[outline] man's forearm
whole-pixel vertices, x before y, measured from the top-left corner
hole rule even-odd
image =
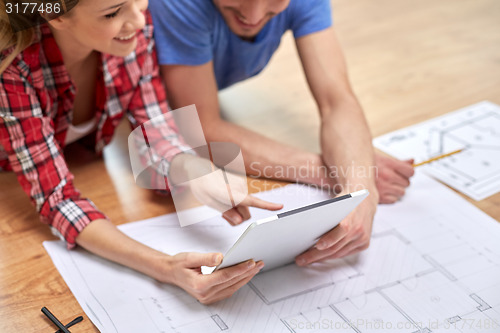
[[[198,66],[172,66],[168,65],[160,66],[168,93],[170,106],[175,109],[195,103],[200,119],[206,140],[210,142],[232,142],[237,144],[242,150],[245,162],[246,172],[252,176],[318,184],[325,181],[325,168],[320,155],[298,149],[263,136],[252,131],[221,119],[216,84],[212,62]]]
[[[335,178],[338,189],[343,192],[350,192],[364,188],[368,188],[377,197],[375,182],[376,170],[374,164],[374,155],[371,140],[371,135],[361,108],[359,104],[353,96],[347,96],[334,105],[330,106],[328,110],[322,110],[323,118],[321,132],[321,144],[325,163],[330,167],[331,175]]]
[[[205,127],[205,135],[208,141],[217,141],[221,142],[228,141],[236,143],[241,149],[244,157],[246,171],[250,176],[284,180],[289,181],[296,181],[313,184],[320,184],[325,182],[326,176],[326,169],[320,155],[302,150],[298,148],[287,145],[264,136],[240,126],[223,120],[220,120]]]
[[[320,137],[323,160],[327,166],[331,168],[330,174],[342,191],[351,191],[357,185],[370,188],[376,193],[374,177],[374,165],[371,136],[361,108],[353,92],[348,79],[346,64],[337,38],[332,27],[319,32],[304,36],[296,40],[297,47],[309,86],[317,104],[321,115],[321,130]]]

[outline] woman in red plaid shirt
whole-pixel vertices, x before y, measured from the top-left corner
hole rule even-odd
[[[133,128],[167,111],[166,98],[159,76],[152,36],[151,20],[147,10],[147,0],[82,0],[69,12],[37,27],[14,33],[5,12],[5,0],[1,0],[0,27],[0,170],[13,170],[38,211],[43,222],[49,224],[56,233],[67,242],[69,248],[79,245],[101,256],[132,268],[165,283],[176,284],[205,304],[228,297],[245,284],[262,268],[262,263],[248,262],[204,276],[199,273],[200,266],[215,266],[222,260],[222,254],[183,253],[172,256],[156,251],[129,238],[118,230],[88,199],[82,198],[73,184],[73,177],[67,167],[62,151],[66,144],[90,133],[94,135],[97,153],[110,141],[116,127],[126,112]],[[180,153],[188,148],[176,134],[173,124],[167,125],[170,136],[166,157],[170,162],[171,169],[182,168],[185,155]],[[250,205],[279,210],[278,206],[251,197]]]

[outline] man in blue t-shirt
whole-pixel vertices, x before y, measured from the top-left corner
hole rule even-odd
[[[315,247],[296,258],[297,265],[305,265],[316,261],[348,255],[368,248],[373,218],[378,202],[394,202],[402,196],[413,173],[412,161],[399,161],[374,155],[369,131],[361,108],[349,85],[344,59],[332,26],[330,0],[149,0],[155,28],[154,32],[162,74],[172,109],[196,103],[207,141],[233,141],[242,148],[248,172],[255,175],[269,174],[269,169],[275,170],[273,178],[332,186],[342,192],[348,192],[361,185],[372,193],[339,227],[329,232],[319,240]],[[264,68],[279,45],[282,35],[288,30],[292,30],[309,86],[317,103],[322,119],[321,132],[322,154],[314,154],[283,144],[221,119],[217,91],[257,74]],[[306,166],[310,172],[297,178],[283,174],[283,170],[302,170]],[[317,169],[325,166],[333,172],[320,174]],[[378,178],[371,166],[376,162],[378,169]],[[225,217],[240,223],[237,215]],[[348,172],[354,167],[357,172]]]

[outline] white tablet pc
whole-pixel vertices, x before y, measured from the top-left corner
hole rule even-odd
[[[214,269],[219,269],[237,264],[250,259],[257,261],[261,260],[266,264],[262,271],[272,269],[293,262],[295,257],[313,246],[322,235],[335,227],[369,194],[367,190],[359,191],[292,210],[252,223],[245,231],[226,254],[221,264]]]

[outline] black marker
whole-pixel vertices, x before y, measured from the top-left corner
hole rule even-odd
[[[49,310],[45,307],[44,306],[41,310],[59,329],[61,332],[66,333],[71,333]]]
[[[83,318],[84,317],[80,316],[76,318],[69,323],[64,326],[67,328],[69,328],[74,325],[84,320],[83,319]],[[59,330],[55,333],[64,333],[60,330]]]

